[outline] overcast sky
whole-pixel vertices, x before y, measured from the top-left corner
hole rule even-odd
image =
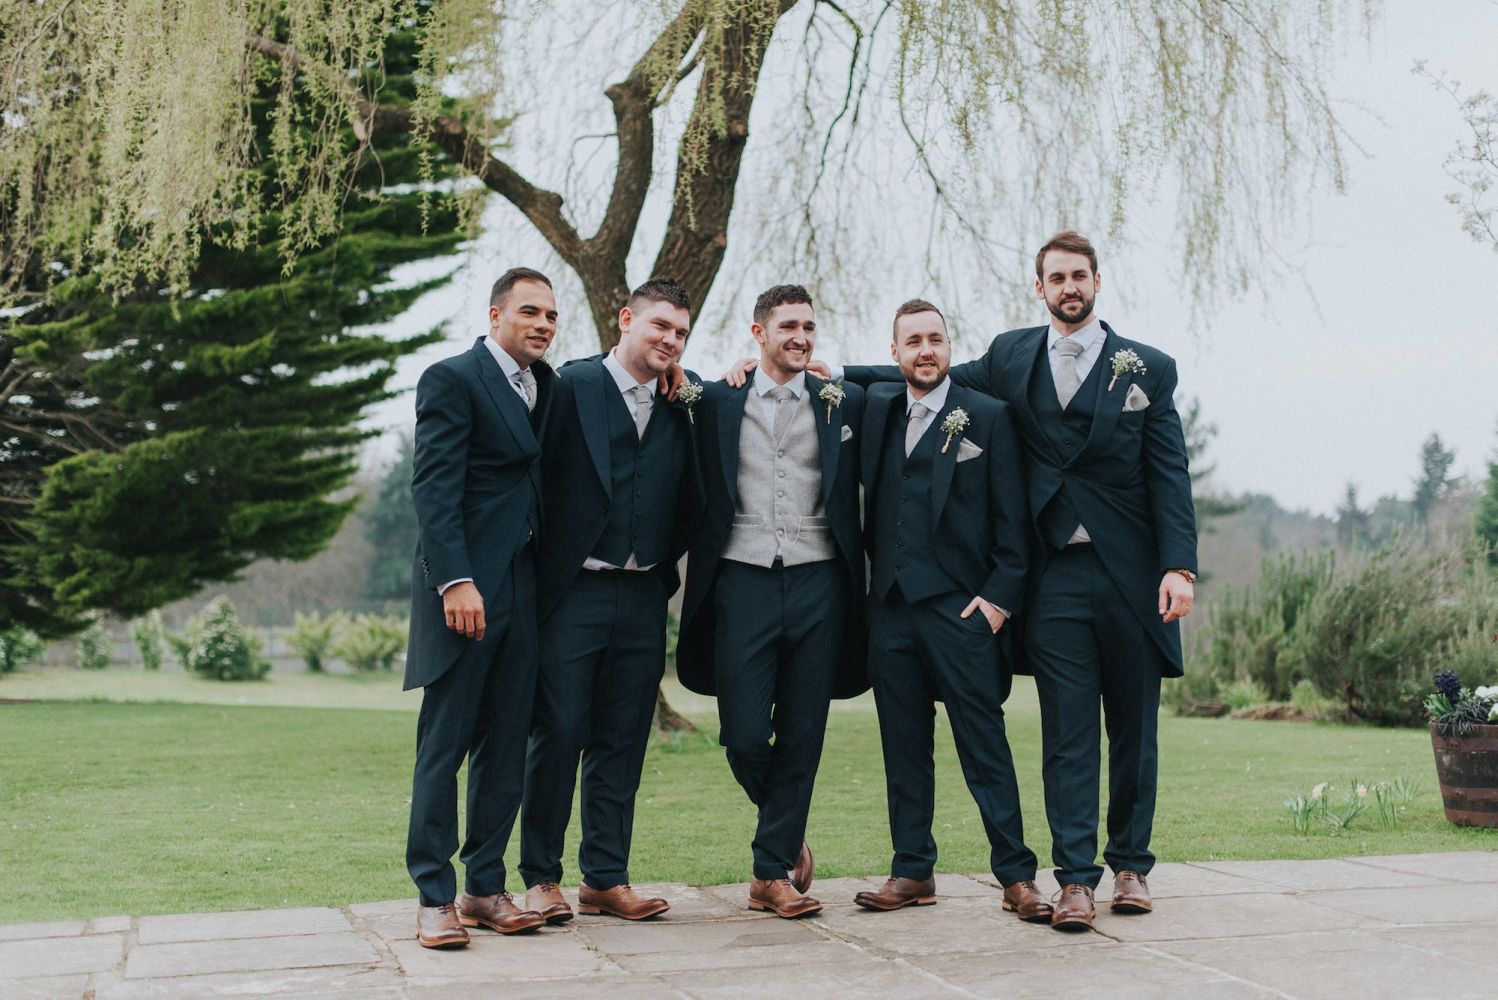
[[[1498,253],[1468,238],[1446,196],[1457,188],[1442,165],[1464,131],[1452,99],[1410,72],[1417,58],[1461,81],[1466,89],[1498,89],[1498,5],[1488,0],[1390,0],[1370,39],[1349,39],[1333,72],[1332,89],[1345,123],[1366,154],[1351,152],[1347,194],[1317,193],[1303,203],[1304,221],[1288,253],[1301,270],[1269,279],[1202,325],[1193,325],[1177,281],[1180,254],[1168,245],[1172,227],[1165,207],[1134,219],[1125,246],[1100,246],[1104,285],[1097,312],[1123,335],[1158,346],[1179,360],[1181,398],[1197,396],[1221,432],[1209,451],[1219,489],[1269,493],[1286,505],[1329,514],[1350,480],[1367,501],[1386,493],[1409,495],[1421,444],[1433,430],[1457,453],[1456,470],[1480,479],[1498,450],[1498,337],[1492,304],[1498,284]],[[390,330],[404,333],[448,320],[450,341],[404,362],[396,383],[408,389],[427,363],[465,347],[484,330],[487,286],[503,268],[522,262],[549,267],[558,282],[564,317],[556,351],[563,357],[590,352],[594,336],[575,286],[513,210],[496,198],[485,215],[484,230],[450,286],[422,300]],[[709,308],[716,333],[689,346],[685,363],[714,378],[728,358],[753,352],[747,322],[754,289],[721,275]],[[835,360],[879,361],[888,357],[887,326],[865,331],[842,329],[817,351]],[[407,391],[371,414],[376,425],[399,430],[412,424],[412,396]],[[976,332],[970,319],[953,360],[976,356],[1006,323]],[[892,307],[910,293],[892,279],[867,293]],[[666,193],[657,192],[646,215],[663,213]],[[754,191],[749,157],[739,199]],[[524,165],[526,153],[520,130],[514,157]],[[1046,321],[1037,303],[1027,325]]]

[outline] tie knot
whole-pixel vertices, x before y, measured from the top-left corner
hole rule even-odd
[[[648,405],[651,403],[653,395],[653,387],[646,385],[635,385],[632,390],[637,404]]]
[[[925,420],[930,411],[924,403],[917,401],[912,404],[909,413],[909,419],[913,420]]]
[[[790,387],[783,385],[779,385],[770,389],[768,393],[769,397],[778,403],[791,400],[794,395]]]
[[[1056,342],[1055,349],[1062,357],[1077,357],[1083,352],[1084,346],[1073,337],[1062,337]]]

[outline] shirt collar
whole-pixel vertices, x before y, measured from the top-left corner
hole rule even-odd
[[[638,386],[648,386],[654,388],[653,383],[639,383],[624,367],[616,357],[617,347],[606,355],[603,361],[603,366],[611,375],[621,394],[632,394],[634,389]]]
[[[508,352],[504,350],[492,336],[485,336],[484,342],[489,351],[501,367],[507,379],[512,380],[523,370],[518,363]]]
[[[951,386],[951,380],[949,376],[944,378],[940,384],[919,400],[915,399],[907,385],[906,395],[906,408],[907,416],[915,403],[919,402],[928,408],[930,415],[935,415],[944,409]]]
[[[777,385],[771,377],[767,375],[762,366],[755,369],[753,389],[757,395],[764,397]],[[799,401],[805,386],[805,375],[803,373],[792,377],[785,385],[792,393],[793,399]]]
[[[1094,316],[1092,320],[1080,330],[1070,335],[1069,339],[1081,344],[1084,352],[1089,350],[1099,343],[1105,335],[1100,319]],[[1047,349],[1051,351],[1062,337],[1053,322],[1048,329],[1047,342]]]

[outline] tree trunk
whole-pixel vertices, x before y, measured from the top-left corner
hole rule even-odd
[[[656,729],[662,732],[697,732],[696,728],[691,722],[674,710],[667,700],[662,689],[658,689],[654,718],[654,724]]]

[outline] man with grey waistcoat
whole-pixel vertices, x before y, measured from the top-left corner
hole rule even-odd
[[[679,677],[686,688],[718,698],[722,744],[735,777],[758,808],[748,906],[790,918],[816,913],[822,905],[807,894],[814,861],[804,833],[831,697],[851,697],[867,689],[863,615],[864,567],[858,493],[858,460],[863,394],[859,388],[824,381],[806,372],[816,334],[811,296],[798,285],[777,285],[758,297],[751,331],[761,349],[757,373],[743,388],[710,382],[693,408],[706,497],[706,517],[691,545],[677,659]]]

